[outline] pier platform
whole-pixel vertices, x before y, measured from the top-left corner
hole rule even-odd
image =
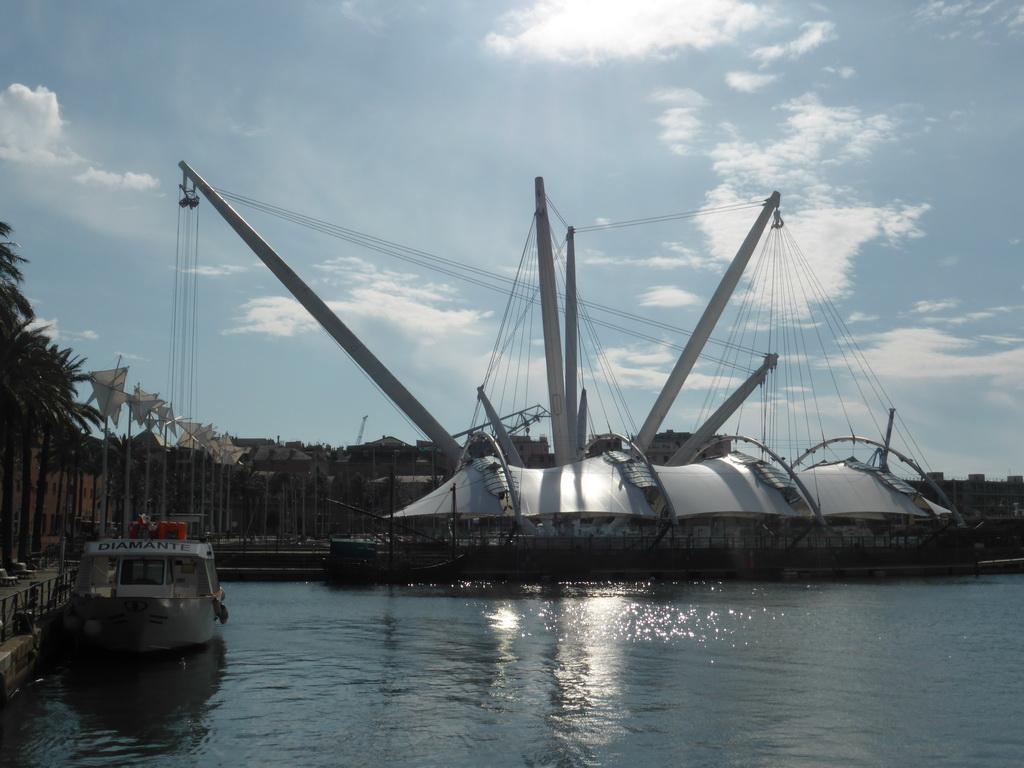
[[[27,578],[19,579],[17,583],[0,585],[0,707],[5,706],[25,683],[37,677],[53,657],[60,645],[62,635],[60,626],[62,611],[68,599],[74,571],[59,572],[56,568],[43,568],[31,572]]]

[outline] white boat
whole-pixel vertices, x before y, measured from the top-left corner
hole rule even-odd
[[[73,589],[64,616],[64,627],[85,645],[108,651],[138,653],[179,649],[203,645],[210,641],[217,621],[226,622],[228,615],[215,567],[212,545],[202,542],[169,536],[179,532],[165,524],[153,531],[153,537],[100,540],[86,543]],[[144,535],[149,533],[145,526],[140,526]]]

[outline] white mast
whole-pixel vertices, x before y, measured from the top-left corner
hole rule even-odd
[[[450,463],[457,461],[462,448],[440,424],[287,264],[247,223],[244,219],[193,170],[183,160],[178,166],[241,238],[313,317],[352,358],[374,382],[410,419],[419,429],[445,453]]]
[[[478,399],[484,409],[498,443],[504,452],[508,463],[514,466],[521,467],[525,466],[517,449],[497,412],[486,395],[481,385],[478,389]]]
[[[648,449],[653,438],[660,428],[667,414],[710,336],[735,289],[769,219],[780,203],[780,194],[776,191],[765,201],[763,209],[741,246],[681,354],[663,389],[634,442],[644,451]]]
[[[691,463],[715,432],[728,420],[750,395],[765,379],[769,372],[776,367],[778,355],[773,353],[766,356],[763,363],[673,455],[665,465],[676,466]]]
[[[575,454],[572,450],[565,404],[565,381],[560,336],[557,289],[543,178],[535,178],[536,220],[540,293],[549,396],[549,406],[554,452],[555,466],[562,466],[571,462]]]
[[[571,447],[574,457],[582,449],[583,444],[578,437],[577,420],[578,358],[578,310],[577,299],[574,242],[574,228],[569,226],[567,234],[566,265],[565,350],[565,406],[567,422],[567,432],[574,442]]]

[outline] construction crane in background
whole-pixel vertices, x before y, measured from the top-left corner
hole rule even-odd
[[[364,430],[368,415],[364,415],[362,418],[361,424],[355,444],[356,445],[361,445],[363,441]]]

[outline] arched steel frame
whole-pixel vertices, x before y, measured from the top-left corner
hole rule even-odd
[[[859,442],[885,450],[889,454],[894,455],[917,473],[939,497],[951,512],[958,525],[963,526],[964,522],[961,515],[952,502],[937,484],[919,467],[915,461],[898,450],[880,441],[869,438],[854,436],[843,436],[826,440],[805,451],[794,463],[794,467],[798,465],[815,452],[834,443],[841,442]]]
[[[794,482],[810,508],[817,522],[821,525],[828,525],[816,500],[796,473],[792,465],[763,443],[757,439],[741,435],[727,435],[725,436],[717,436],[705,442],[701,450],[720,443],[736,441],[737,440],[746,442],[756,446],[766,453],[785,470],[790,479]]]
[[[630,447],[635,456],[639,458],[649,470],[659,492],[664,500],[669,513],[669,518],[673,525],[678,525],[678,519],[671,498],[662,483],[660,477],[644,451],[631,439],[626,436],[616,433],[604,433],[590,439],[583,450],[583,456],[599,440],[611,438],[620,440]]]

